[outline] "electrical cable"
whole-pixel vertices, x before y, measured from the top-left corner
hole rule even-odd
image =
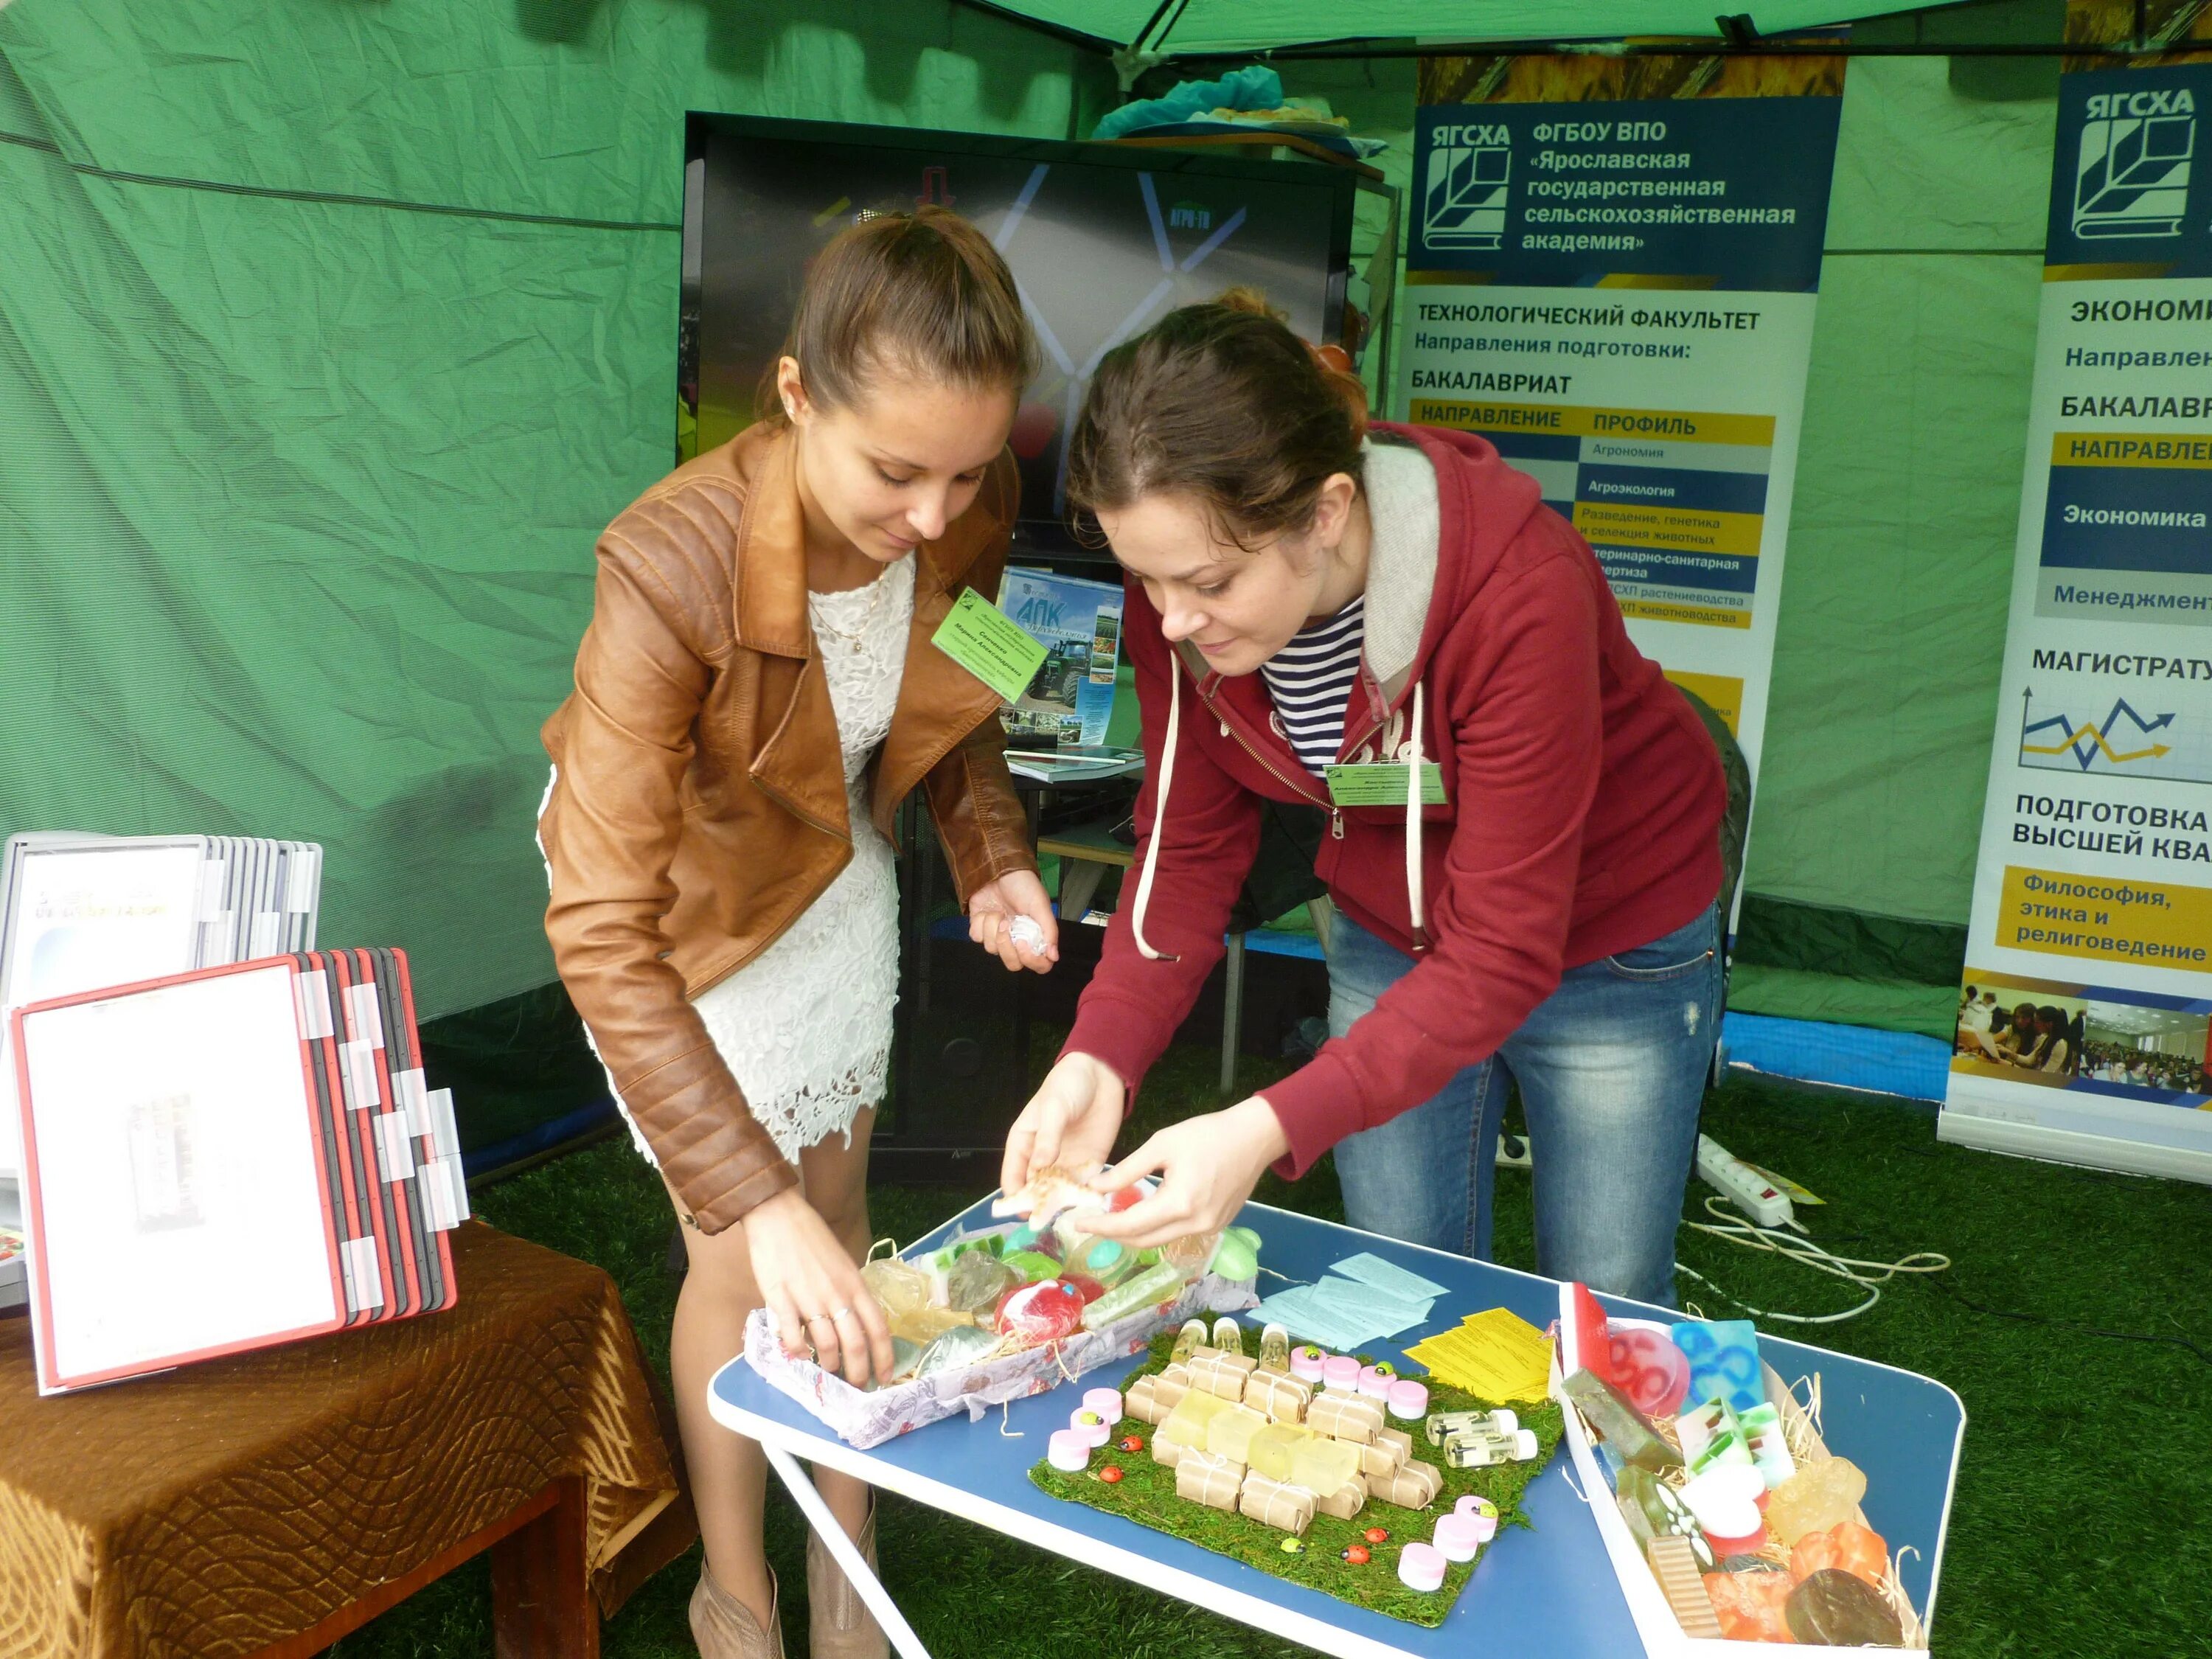
[[[1835,1324],[1859,1316],[1881,1301],[1881,1286],[1900,1274],[1926,1274],[1944,1273],[1953,1265],[1948,1257],[1935,1251],[1917,1251],[1888,1262],[1836,1255],[1811,1239],[1801,1226],[1793,1232],[1762,1226],[1744,1218],[1718,1196],[1708,1195],[1704,1205],[1712,1221],[1684,1223],[1689,1229],[1749,1249],[1781,1256],[1825,1274],[1845,1279],[1866,1291],[1863,1299],[1849,1310],[1833,1314],[1806,1316],[1763,1310],[1744,1301],[1677,1260],[1676,1271],[1704,1285],[1731,1304],[1760,1318],[1803,1325]]]
[[[1758,1317],[1802,1324],[1840,1323],[1864,1313],[1880,1300],[1880,1285],[1901,1273],[1936,1274],[1951,1267],[1950,1259],[1936,1252],[1917,1252],[1893,1262],[1879,1262],[1835,1255],[1807,1237],[1801,1239],[1745,1221],[1719,1197],[1708,1195],[1704,1203],[1715,1223],[1686,1223],[1691,1229],[1748,1248],[1777,1254],[1863,1287],[1868,1293],[1859,1304],[1839,1314],[1801,1316],[1761,1310],[1736,1297],[1711,1279],[1677,1261],[1675,1271],[1704,1285],[1727,1302]],[[1997,1308],[1978,1301],[1943,1279],[1932,1279],[1934,1287],[1981,1316],[2067,1331],[2099,1339],[2176,1346],[2203,1364],[2212,1366],[2212,1350],[2186,1336],[2150,1332],[2112,1330],[2063,1318]],[[1852,1272],[1852,1268],[1874,1269],[1872,1278]]]
[[[1936,1286],[1972,1312],[1992,1318],[2060,1329],[2100,1339],[2168,1345],[2181,1348],[2202,1363],[2212,1366],[2212,1352],[2189,1338],[2156,1333],[2109,1330],[2065,1319],[1994,1308],[1978,1302],[1954,1286],[1939,1282]]]

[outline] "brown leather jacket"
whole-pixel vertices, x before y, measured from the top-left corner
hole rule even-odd
[[[664,1175],[704,1232],[716,1232],[799,1179],[758,1122],[689,1000],[763,951],[826,887],[851,857],[852,838],[836,719],[808,614],[802,516],[787,430],[757,427],[672,473],[620,515],[599,540],[594,613],[576,659],[574,690],[542,729],[556,774],[538,828],[552,878],[546,926],[559,970],[626,1105],[653,1146]],[[929,643],[962,586],[996,592],[1018,489],[1012,457],[1002,453],[969,509],[917,552],[912,628],[896,716],[872,766],[872,823],[880,832],[915,785],[924,785],[962,896],[1003,874],[1036,867],[1003,756],[996,694]]]

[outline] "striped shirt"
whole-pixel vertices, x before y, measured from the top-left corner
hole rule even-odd
[[[1358,675],[1364,640],[1364,594],[1334,615],[1307,625],[1260,668],[1281,726],[1301,763],[1318,776],[1335,760],[1342,741],[1350,696]]]

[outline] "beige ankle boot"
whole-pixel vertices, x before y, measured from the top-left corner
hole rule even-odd
[[[813,1659],[888,1659],[888,1640],[854,1586],[817,1534],[809,1533],[807,1576],[810,1606],[810,1650]],[[855,1542],[872,1572],[877,1569],[876,1530],[877,1509],[872,1498],[869,1515]]]
[[[690,1627],[701,1659],[785,1659],[777,1603],[779,1599],[774,1575],[771,1571],[771,1605],[765,1629],[744,1603],[722,1588],[702,1561],[701,1576],[690,1606]]]

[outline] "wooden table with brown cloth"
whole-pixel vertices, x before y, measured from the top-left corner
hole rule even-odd
[[[453,1235],[459,1304],[448,1311],[226,1358],[66,1397],[37,1398],[28,1319],[0,1322],[0,1654],[21,1659],[242,1659],[333,1618],[500,1524],[556,1483],[581,1499],[584,1561],[600,1612],[611,1614],[638,1584],[689,1547],[696,1528],[669,1451],[673,1427],[647,1372],[615,1286],[604,1272],[471,1221]]]

